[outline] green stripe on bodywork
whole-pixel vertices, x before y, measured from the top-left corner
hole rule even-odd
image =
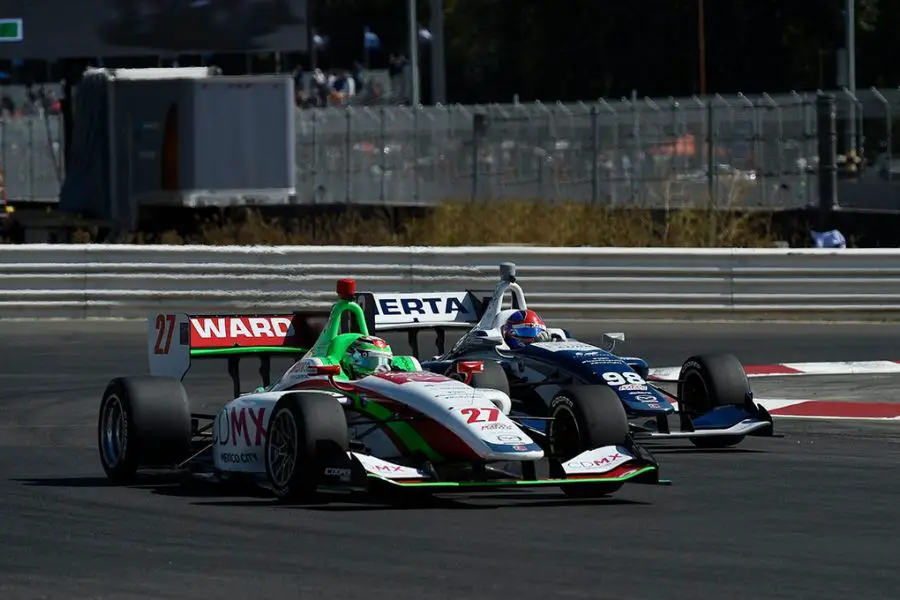
[[[398,421],[383,423],[397,435],[410,452],[420,451],[431,460],[441,460],[443,457],[433,449],[417,431],[407,422]],[[382,422],[394,417],[394,412],[373,400],[368,400],[363,403],[356,397],[354,401],[354,408],[374,421]]]
[[[609,483],[624,482],[654,470],[656,467],[648,466],[621,477],[604,478],[600,477],[594,478],[534,480],[519,480],[484,482],[429,482],[415,483],[397,482],[373,473],[367,473],[368,477],[386,482],[399,487],[432,488],[458,488],[501,487],[508,487],[517,486],[522,487],[545,486],[576,485],[590,483]]]
[[[303,348],[295,347],[273,346],[260,346],[256,347],[233,347],[213,349],[194,349],[190,350],[191,357],[213,356],[220,355],[260,354],[304,354],[307,350]]]

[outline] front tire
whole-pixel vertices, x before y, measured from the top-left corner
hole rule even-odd
[[[683,364],[680,372],[677,393],[681,410],[687,413],[691,418],[705,414],[717,408],[728,406],[744,407],[751,392],[749,380],[741,363],[733,354],[706,354],[689,357]],[[711,436],[713,437],[692,438],[691,443],[700,448],[722,448],[734,446],[743,440],[744,436]]]
[[[325,468],[331,465],[348,463],[347,455],[349,444],[346,417],[342,407],[335,398],[330,395],[306,392],[289,394],[280,399],[273,410],[268,426],[265,447],[265,463],[267,478],[277,498],[283,502],[306,503],[318,499],[317,488],[323,478]]]
[[[152,467],[173,466],[189,456],[191,445],[191,420],[188,396],[180,381],[171,378],[155,377],[114,378],[104,391],[99,412],[98,429],[98,448],[103,469],[110,479],[121,481],[133,479],[140,467]]]
[[[551,420],[547,429],[550,457],[563,463],[585,451],[599,447],[613,445],[620,446],[629,445],[629,427],[626,413],[616,392],[606,386],[594,385],[580,385],[564,388],[552,400],[549,408]],[[570,497],[588,498],[605,496],[618,490],[623,483],[598,483],[562,486],[563,491]]]

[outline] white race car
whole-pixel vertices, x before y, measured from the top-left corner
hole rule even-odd
[[[355,282],[342,279],[328,320],[310,349],[299,340],[303,315],[154,315],[150,320],[150,377],[114,378],[104,392],[100,408],[98,442],[102,466],[111,479],[129,481],[143,468],[159,468],[196,473],[214,481],[244,476],[271,489],[279,499],[308,502],[328,491],[361,491],[416,490],[433,493],[463,492],[503,488],[560,486],[569,496],[590,497],[610,494],[627,482],[660,484],[657,460],[631,440],[622,408],[615,399],[595,412],[593,446],[584,448],[577,431],[564,430],[571,439],[555,440],[510,416],[511,400],[505,392],[478,385],[485,365],[479,361],[461,361],[450,375],[426,372],[413,356],[394,356],[390,370],[350,380],[339,363],[350,343],[369,332],[362,308],[354,300]],[[182,381],[194,358],[227,358],[236,393],[216,414],[192,414]],[[241,394],[237,365],[239,357],[261,356],[263,387]],[[268,384],[268,359],[275,354],[295,354],[300,358],[273,384]],[[551,448],[567,448],[563,455]]]

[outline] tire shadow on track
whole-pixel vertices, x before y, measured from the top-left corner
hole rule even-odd
[[[126,484],[115,482],[100,476],[90,477],[28,478],[10,480],[27,486],[61,488],[101,488],[142,490],[158,495],[191,499],[193,506],[269,508],[283,510],[306,510],[328,512],[357,512],[424,509],[478,510],[512,508],[649,505],[649,503],[609,496],[592,499],[567,498],[562,494],[520,492],[516,493],[481,493],[454,497],[418,495],[383,497],[360,494],[329,494],[330,502],[303,504],[282,503],[264,488],[251,484],[218,484],[188,479],[178,480],[168,476],[142,475],[134,481]]]

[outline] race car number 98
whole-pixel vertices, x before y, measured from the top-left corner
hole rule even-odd
[[[621,373],[617,372],[605,372],[603,374],[603,378],[610,386],[619,386],[627,384],[636,385],[646,385],[646,384],[642,377],[637,372],[625,372]]]

